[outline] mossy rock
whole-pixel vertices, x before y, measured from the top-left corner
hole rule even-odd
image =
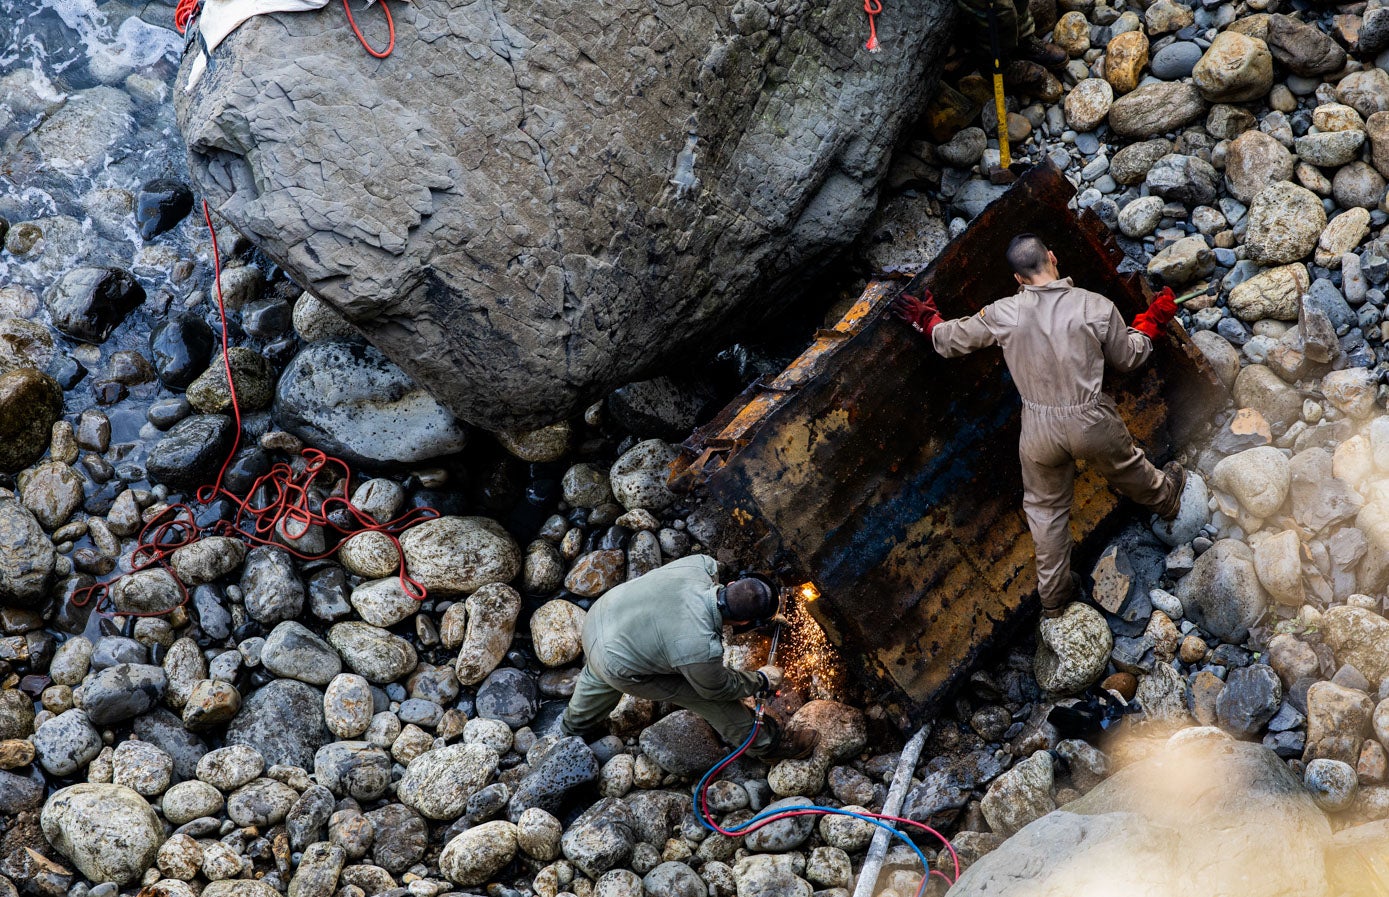
[[[36,461],[47,449],[53,424],[59,419],[62,411],[62,391],[56,381],[40,371],[30,368],[22,368],[0,375],[0,471],[15,472]]]

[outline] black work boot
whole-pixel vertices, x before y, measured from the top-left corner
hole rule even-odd
[[[1013,58],[1037,63],[1047,68],[1058,68],[1064,66],[1069,57],[1065,51],[1055,44],[1041,40],[1034,36],[1030,36],[1021,40],[1011,54]]]
[[[1150,508],[1161,520],[1170,522],[1175,519],[1181,508],[1181,499],[1187,480],[1187,473],[1180,463],[1171,460],[1162,469],[1164,483],[1159,501]]]
[[[767,715],[763,724],[772,736],[772,743],[768,748],[757,753],[758,758],[769,761],[790,760],[800,760],[809,757],[818,744],[819,736],[817,732],[811,729],[798,729],[789,733],[771,717]]]
[[[1045,619],[1054,619],[1060,617],[1071,604],[1084,599],[1085,595],[1083,583],[1079,575],[1072,570],[1070,577],[1072,587],[1069,593],[1054,605],[1050,605],[1044,600],[1042,606],[1041,616]]]
[[[1015,59],[1006,64],[1003,71],[1004,84],[1009,89],[1045,102],[1054,102],[1061,98],[1062,86],[1059,80],[1040,64],[1025,60]]]

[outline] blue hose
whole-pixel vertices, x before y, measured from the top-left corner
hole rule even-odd
[[[868,822],[888,832],[911,848],[921,862],[925,875],[930,875],[930,864],[924,853],[908,836],[887,822],[842,809],[807,804],[766,810],[736,826],[731,826],[725,830],[736,834],[759,822],[792,810],[810,810],[818,814],[846,816]],[[699,797],[705,790],[707,781],[722,765],[746,750],[755,738],[759,725],[754,725],[743,743],[708,770],[700,780],[694,792],[692,800],[696,817],[702,826],[711,832],[718,834],[719,830],[706,818],[700,807]],[[758,719],[760,725],[760,713]]]

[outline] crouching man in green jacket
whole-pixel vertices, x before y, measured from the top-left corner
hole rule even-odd
[[[766,581],[756,578],[741,578],[725,585],[718,583],[716,560],[704,555],[693,555],[675,561],[606,592],[589,610],[582,635],[585,663],[561,723],[565,735],[590,735],[603,725],[624,694],[655,701],[673,703],[701,715],[731,745],[741,744],[753,727],[753,714],[741,699],[777,691],[783,671],[772,665],[750,673],[727,668],[723,661],[722,627],[726,623],[768,623],[778,611],[779,597]],[[812,731],[784,737],[775,721],[768,715],[748,753],[767,759],[800,759],[812,752],[817,738]]]

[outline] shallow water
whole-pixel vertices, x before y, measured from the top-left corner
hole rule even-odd
[[[141,239],[134,217],[134,200],[144,182],[163,177],[188,183],[187,158],[169,99],[185,41],[172,28],[173,5],[89,0],[0,0],[0,212],[11,225],[11,239],[0,256],[0,319],[19,316],[45,325],[55,344],[50,373],[59,374],[64,358],[76,360],[88,373],[64,392],[67,420],[87,408],[99,407],[111,421],[111,448],[104,456],[116,469],[116,477],[106,484],[88,483],[89,500],[108,501],[127,486],[148,488],[143,466],[148,450],[161,435],[145,416],[151,403],[178,396],[155,381],[129,386],[127,395],[116,402],[100,398],[115,351],[134,350],[149,358],[149,332],[168,315],[185,310],[204,317],[217,328],[215,305],[207,301],[210,277],[210,243],[200,215],[191,215],[171,230],[148,241]],[[99,345],[81,343],[54,329],[41,298],[66,271],[86,265],[129,269],[146,292],[146,302]],[[14,234],[28,222],[43,233],[30,249],[15,245]],[[229,233],[222,239],[224,253],[233,241]],[[87,634],[96,635],[94,615]]]
[[[100,345],[83,344],[50,329],[58,355],[76,359],[89,371],[81,382],[64,393],[69,415],[98,404],[94,389],[105,377],[112,352],[134,348],[148,355],[148,333],[165,315],[185,309],[216,317],[204,294],[209,247],[201,217],[189,216],[180,225],[148,242],[140,239],[132,206],[142,184],[157,177],[188,181],[186,153],[169,98],[185,40],[172,29],[173,6],[161,3],[133,4],[115,0],[0,0],[0,137],[6,149],[0,171],[0,213],[12,226],[32,221],[44,235],[30,252],[0,251],[0,287],[10,289],[11,303],[0,302],[0,316],[28,317],[36,302],[64,272],[80,265],[112,265],[130,270],[146,291],[147,301]],[[129,397],[103,408],[112,420],[112,445],[127,444],[117,455],[136,465],[143,460],[145,443],[158,436],[144,417],[150,402],[173,394],[153,383],[129,387]],[[56,128],[58,121],[84,105],[99,106],[109,118],[92,127]],[[63,142],[49,136],[54,132],[79,138],[69,144],[71,158],[62,158]],[[50,323],[41,301],[33,320]]]

